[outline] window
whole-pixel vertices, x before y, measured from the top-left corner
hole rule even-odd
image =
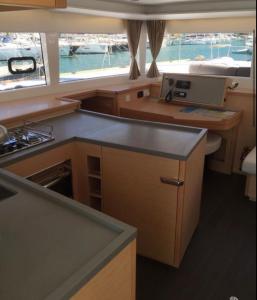
[[[230,76],[251,77],[251,68],[253,57],[253,46],[254,40],[253,33],[246,34],[232,33],[215,33],[211,34],[198,33],[194,34],[166,34],[158,60],[158,67],[161,72],[188,73],[194,73],[206,75],[219,75]],[[147,51],[147,68],[149,68],[152,58],[150,50],[149,48]]]
[[[101,77],[125,74],[128,74],[130,63],[130,53],[129,53],[127,36],[122,34],[61,34],[59,41],[60,80],[60,82],[65,82]]]
[[[46,85],[46,81],[45,68],[42,50],[41,38],[39,33],[0,33],[0,91],[20,89],[21,88],[37,86]]]

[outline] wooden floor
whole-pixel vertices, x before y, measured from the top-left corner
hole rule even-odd
[[[256,300],[256,205],[247,200],[244,196],[245,181],[244,177],[235,175],[229,176],[208,172],[205,177],[205,184],[204,197],[201,222],[198,230],[186,255],[180,270],[176,270],[150,260],[139,257],[138,259],[137,300],[229,300],[231,296],[235,296],[240,300]]]

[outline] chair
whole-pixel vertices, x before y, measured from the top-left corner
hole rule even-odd
[[[207,143],[206,156],[213,154],[219,150],[222,144],[222,137],[216,134],[212,133],[208,133],[207,139]]]

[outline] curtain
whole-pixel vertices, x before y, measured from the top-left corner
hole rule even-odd
[[[129,47],[132,58],[131,66],[130,71],[130,79],[132,80],[136,80],[141,75],[139,69],[138,64],[136,58],[138,50],[140,39],[142,26],[143,22],[142,21],[132,20],[128,20],[127,23],[127,31]]]
[[[153,58],[153,61],[151,66],[148,72],[147,77],[151,78],[155,78],[160,76],[156,61],[161,49],[164,38],[165,31],[166,27],[166,21],[158,20],[154,20],[152,21],[147,21],[147,27],[150,46]]]

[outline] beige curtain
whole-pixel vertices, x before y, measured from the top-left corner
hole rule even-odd
[[[136,80],[141,75],[139,69],[138,64],[136,58],[138,50],[138,48],[140,40],[142,26],[143,22],[142,21],[132,20],[128,20],[127,23],[127,31],[129,47],[132,58],[130,73],[130,79],[132,80]]]
[[[147,27],[150,46],[153,58],[153,61],[151,66],[148,72],[147,77],[151,78],[155,78],[160,76],[156,61],[161,49],[164,38],[165,31],[166,25],[166,21],[159,20],[155,20],[153,21],[147,21]]]

